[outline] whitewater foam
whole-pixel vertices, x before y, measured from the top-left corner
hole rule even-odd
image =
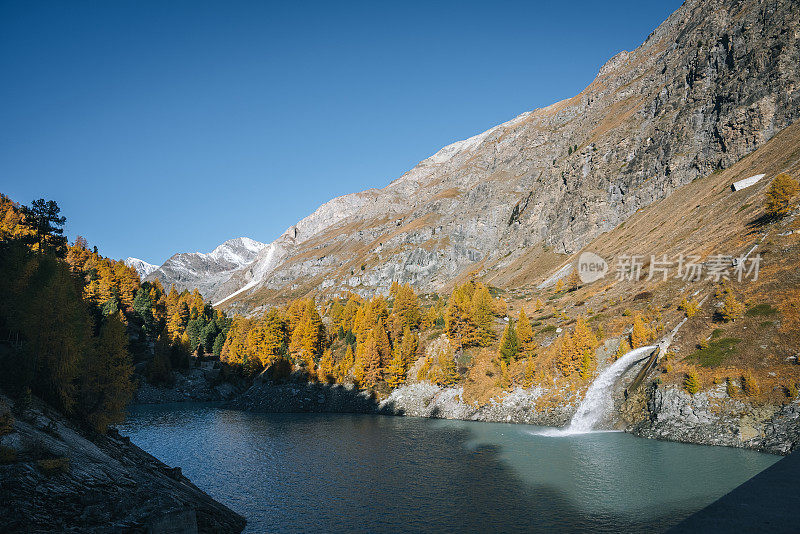
[[[614,385],[622,374],[632,365],[638,361],[650,355],[655,346],[646,346],[629,351],[606,369],[592,382],[583,400],[571,420],[569,425],[563,428],[554,428],[542,430],[537,434],[547,436],[560,436],[596,432],[595,427],[605,420],[613,407],[612,391]]]

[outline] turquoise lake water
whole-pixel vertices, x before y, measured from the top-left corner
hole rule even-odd
[[[558,436],[540,435],[543,429],[531,426],[367,415],[319,414],[255,414],[222,409],[214,406],[185,404],[134,408],[120,431],[141,447],[171,466],[178,466],[198,486],[248,519],[247,532],[525,532],[536,531],[659,532],[682,520],[780,459],[776,456],[732,448],[710,447],[647,440],[616,432]]]

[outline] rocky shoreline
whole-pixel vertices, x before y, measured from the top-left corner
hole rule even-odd
[[[0,438],[0,496],[4,504],[0,509],[0,531],[41,533],[59,531],[103,533],[118,532],[141,532],[178,534],[211,533],[237,533],[243,530],[246,522],[243,517],[210,497],[182,475],[180,468],[171,468],[138,447],[112,429],[104,436],[77,427],[35,398],[29,406],[11,411],[12,401],[0,394],[0,414],[4,423]]]
[[[675,387],[664,387],[654,383],[627,399],[620,387],[614,393],[616,415],[608,426],[645,438],[709,445],[741,447],[784,456],[795,450],[800,442],[800,404],[797,400],[784,406],[754,406],[742,400],[727,397],[723,386],[710,391],[691,395]],[[569,423],[580,402],[576,394],[565,403],[543,409],[535,409],[536,402],[545,392],[541,387],[515,389],[481,406],[474,406],[462,400],[462,388],[443,388],[427,382],[418,382],[400,387],[381,401],[350,386],[293,383],[275,385],[267,382],[255,385],[224,405],[228,408],[255,412],[282,413],[303,412],[366,413],[562,427]]]
[[[156,404],[182,402],[203,402],[226,401],[231,399],[246,389],[245,381],[221,381],[219,369],[207,368],[193,368],[183,371],[172,371],[172,386],[151,385],[144,377],[140,375],[137,389],[130,404]]]
[[[264,413],[362,413],[524,424],[555,427],[567,426],[580,404],[581,395],[572,391],[558,391],[559,402],[540,402],[550,391],[542,387],[516,388],[477,407],[463,400],[463,388],[444,388],[428,382],[413,382],[392,391],[383,399],[349,385],[308,383],[298,377],[279,384],[258,377],[248,388],[243,381],[235,383],[220,381],[217,370],[197,368],[174,374],[174,387],[154,387],[142,379],[133,404],[168,403],[190,401],[223,401],[226,408]],[[800,442],[800,403],[796,400],[785,405],[756,405],[743,398],[731,398],[723,385],[692,395],[673,385],[667,386],[654,381],[628,396],[622,384],[631,382],[633,372],[629,369],[613,390],[614,409],[605,427],[625,431],[640,437],[699,444],[748,448],[774,454],[786,455],[795,450]]]

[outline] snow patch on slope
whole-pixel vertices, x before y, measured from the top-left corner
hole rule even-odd
[[[253,288],[263,281],[267,273],[272,270],[276,261],[276,253],[277,247],[274,243],[266,246],[270,247],[263,258],[255,262],[249,272],[251,277],[250,281],[241,288],[213,304],[214,306],[218,306],[228,300]]]
[[[149,263],[137,258],[129,257],[124,260],[124,262],[127,266],[131,267],[136,270],[140,278],[144,279],[145,277],[158,268],[158,266]]]

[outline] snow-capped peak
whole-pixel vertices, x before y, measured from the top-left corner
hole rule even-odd
[[[148,275],[159,267],[149,263],[137,258],[129,257],[124,260],[125,264],[132,268],[136,270],[140,278],[144,279]]]
[[[246,237],[240,237],[226,241],[218,246],[211,252],[206,254],[198,253],[200,255],[211,260],[228,262],[241,268],[251,262],[258,253],[267,245]]]

